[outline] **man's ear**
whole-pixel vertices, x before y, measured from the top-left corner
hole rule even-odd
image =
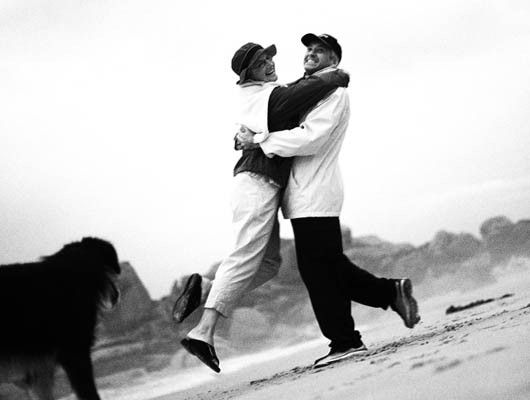
[[[337,55],[334,51],[331,51],[330,54],[331,54],[332,64],[333,67],[337,67],[340,61]]]

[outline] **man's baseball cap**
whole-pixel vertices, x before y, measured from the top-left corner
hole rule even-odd
[[[308,46],[312,43],[317,42],[321,43],[328,48],[335,52],[340,62],[342,55],[342,50],[336,38],[328,34],[316,35],[312,33],[309,33],[304,35],[301,39],[302,43],[306,46]]]
[[[235,53],[232,59],[232,69],[239,77],[238,85],[246,80],[248,68],[252,66],[255,61],[264,53],[271,56],[275,56],[277,52],[276,47],[274,44],[264,48],[260,45],[255,43],[249,42],[240,47]]]

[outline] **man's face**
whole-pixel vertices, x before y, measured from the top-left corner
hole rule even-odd
[[[275,64],[271,55],[261,54],[258,58],[249,69],[248,74],[248,78],[256,81],[273,82],[277,80],[278,78],[275,71]]]
[[[318,42],[314,42],[307,45],[306,53],[304,57],[304,68],[307,73],[311,74],[318,71],[330,66],[337,66],[337,59],[332,50],[331,50]]]

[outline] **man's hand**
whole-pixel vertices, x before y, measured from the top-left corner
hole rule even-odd
[[[247,150],[259,148],[259,144],[254,143],[254,138],[255,132],[254,132],[244,125],[240,125],[240,127],[234,138],[234,148],[237,150]]]

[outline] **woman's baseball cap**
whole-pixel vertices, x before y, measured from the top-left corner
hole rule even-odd
[[[237,84],[243,83],[247,77],[247,71],[262,54],[266,54],[271,56],[275,56],[277,52],[276,47],[274,44],[264,48],[260,45],[255,43],[249,42],[240,47],[235,53],[232,59],[232,69],[239,77]]]
[[[311,43],[318,42],[322,43],[325,46],[335,52],[340,62],[342,55],[342,50],[336,38],[328,34],[316,35],[312,33],[309,33],[304,35],[301,39],[302,43],[306,46],[309,46]]]

